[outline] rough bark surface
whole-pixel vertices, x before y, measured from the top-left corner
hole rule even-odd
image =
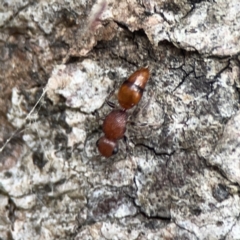
[[[186,239],[240,239],[240,112],[239,108],[240,90],[240,4],[238,0],[164,0],[122,0],[82,1],[56,0],[42,1],[20,0],[0,0],[0,152],[0,239],[8,240],[15,239],[55,239],[94,240],[117,239],[121,240]],[[119,153],[107,160],[98,155],[95,142],[102,134],[101,126],[102,120],[112,109],[104,102],[113,90],[109,100],[117,105],[116,93],[121,83],[138,68],[146,65],[150,68],[151,76],[140,103],[134,109],[130,110],[125,141],[121,140]]]

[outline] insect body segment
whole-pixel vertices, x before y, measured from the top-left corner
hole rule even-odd
[[[150,73],[148,68],[141,68],[135,72],[125,81],[124,81],[119,90],[118,95],[118,100],[119,104],[124,110],[114,110],[107,115],[103,123],[103,131],[105,135],[97,141],[97,145],[98,149],[102,156],[109,157],[117,153],[118,149],[118,145],[117,141],[123,137],[125,133],[126,129],[127,119],[127,115],[126,110],[127,110],[135,106],[140,101],[145,87],[149,78]]]
[[[107,157],[107,158],[110,157],[118,152],[118,145],[117,141],[107,139],[104,135],[103,137],[102,137],[98,140],[96,144],[97,144],[98,149],[102,156]]]
[[[145,87],[150,75],[149,69],[147,68],[141,68],[135,72],[125,81],[124,81],[119,90],[118,95],[118,101],[120,105],[123,109],[129,109],[136,105],[140,101]]]
[[[114,110],[108,115],[107,115],[103,123],[103,132],[105,133],[105,137],[111,140],[118,140],[122,138],[123,137],[126,130],[127,115],[126,111],[120,110]]]
[[[105,135],[105,136],[101,137],[97,142],[97,145],[98,149],[102,156],[109,157],[117,153],[118,149],[118,147],[117,140],[121,139],[123,137],[126,130],[127,116],[127,115],[126,111],[122,110],[114,110],[107,115],[103,123],[103,131]]]

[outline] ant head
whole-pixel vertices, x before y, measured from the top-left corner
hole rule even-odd
[[[101,137],[96,143],[96,144],[101,155],[107,158],[110,157],[118,152],[118,146],[117,141],[107,139],[105,136]]]

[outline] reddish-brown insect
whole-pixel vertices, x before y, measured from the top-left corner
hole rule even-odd
[[[97,146],[99,151],[103,156],[108,157],[118,152],[118,147],[117,140],[121,139],[123,137],[126,130],[127,116],[127,115],[126,111],[122,110],[114,110],[108,115],[107,115],[103,123],[103,131],[105,135],[105,136],[101,137],[97,142]]]
[[[120,105],[123,109],[129,109],[136,105],[141,99],[143,92],[143,91],[148,80],[150,75],[149,69],[146,67],[147,68],[142,68],[133,73],[126,81],[124,81],[119,90],[118,95],[118,101]]]
[[[98,140],[96,144],[97,144],[98,150],[102,156],[106,157],[106,158],[110,157],[118,152],[118,144],[116,140],[110,140],[108,139],[104,136],[102,137]]]
[[[126,110],[131,108],[136,105],[140,101],[146,84],[150,75],[149,70],[146,66],[146,68],[142,68],[133,73],[126,81],[124,81],[119,90],[118,95],[118,101],[123,110],[114,110],[108,115],[106,117],[103,123],[103,131],[105,135],[97,141],[97,145],[98,149],[102,156],[109,157],[117,153],[118,149],[118,145],[117,141],[123,137],[126,131],[127,115]]]
[[[118,140],[122,138],[123,137],[126,130],[127,115],[126,111],[122,110],[114,110],[108,115],[107,115],[103,123],[103,131],[105,135],[105,137],[109,139],[110,140]]]

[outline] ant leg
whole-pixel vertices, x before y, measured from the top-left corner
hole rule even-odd
[[[105,100],[105,101],[109,107],[114,108],[116,108],[116,104],[108,100]]]
[[[128,137],[127,139],[126,135],[124,135],[123,140],[125,144],[126,148],[126,153],[129,149],[129,144],[128,146],[129,141],[128,143]]]
[[[151,90],[150,89],[151,94],[150,98],[148,98],[147,102],[142,106],[138,105],[140,106],[136,105],[138,106],[136,107],[131,115],[134,116],[136,117],[134,118],[138,118],[138,116],[145,115],[147,115],[147,109],[148,109],[152,99],[155,95],[155,93]],[[148,124],[146,123],[141,123],[139,124],[135,124],[133,125],[141,126],[145,126]]]
[[[132,148],[134,147],[130,146],[130,142],[128,137],[125,135],[124,134],[123,141],[125,145],[126,149],[125,153],[126,151],[126,155],[125,157],[126,159],[129,153],[130,153],[131,156],[132,152]]]
[[[96,120],[98,123],[99,125],[101,120],[102,122],[104,119],[104,117],[100,117],[99,113],[97,112],[99,111],[95,111],[94,113]]]
[[[109,100],[114,94],[116,90],[117,86],[117,85],[118,84],[114,83],[113,89],[108,96],[105,101],[105,103],[108,103],[106,104],[112,108],[116,108],[116,104]]]
[[[137,123],[133,121],[129,121],[131,120],[127,121],[127,124],[129,124],[133,126],[144,127],[148,126],[148,123],[144,122],[145,123]]]
[[[111,98],[115,91],[115,86],[114,88],[110,93],[105,100],[105,101],[110,107],[115,103],[112,103],[109,99]]]
[[[140,106],[136,108],[134,112],[136,114],[131,114],[135,116],[135,120],[136,119],[138,119],[138,122],[136,122],[136,120],[134,122],[130,119],[131,120],[127,122],[129,123],[133,126],[137,126],[141,128],[145,128],[146,127],[150,128],[154,128],[158,127],[162,125],[162,122],[160,121],[153,122],[153,120],[148,121],[148,117],[150,116],[154,118],[155,118],[156,113],[155,106],[156,108],[156,103],[154,102],[151,104],[153,97],[155,97],[155,92],[152,90],[150,90],[150,96],[147,101],[142,107]],[[139,122],[139,118],[140,119],[142,120],[142,118],[146,120],[143,122]],[[157,110],[158,112],[158,107]]]
[[[145,105],[144,104],[140,111],[141,112],[143,113],[143,111],[146,111],[149,106],[151,101],[152,101],[153,97],[155,97],[155,93],[152,89],[148,92],[150,92],[150,97]]]

